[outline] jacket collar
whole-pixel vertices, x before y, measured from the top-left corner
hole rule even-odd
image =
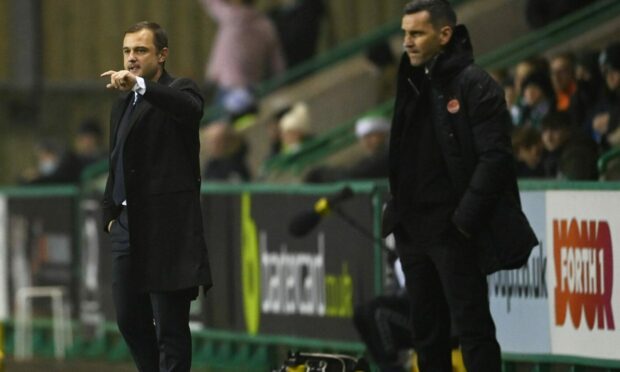
[[[162,74],[157,82],[157,83],[166,85],[170,85],[174,79],[171,75],[169,75],[165,69],[162,72]]]

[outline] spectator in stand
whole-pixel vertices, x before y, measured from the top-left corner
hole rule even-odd
[[[220,104],[228,92],[236,88],[252,88],[266,78],[283,72],[285,68],[285,63],[281,46],[275,28],[269,19],[253,7],[254,0],[199,0],[206,11],[218,24],[218,31],[213,46],[207,69],[206,78],[208,83],[216,86],[216,102]]]
[[[575,73],[575,69],[574,56],[569,53],[564,53],[551,58],[550,63],[550,73],[554,91],[556,98],[556,111],[568,111],[577,91],[577,83]]]
[[[600,57],[601,68],[606,85],[606,93],[597,106],[594,118],[592,124],[593,131],[600,148],[604,152],[611,148],[620,146],[620,42],[609,45],[603,52]]]
[[[588,51],[578,55],[575,62],[575,73],[577,84],[577,91],[576,95],[577,99],[571,102],[571,115],[573,115],[574,121],[587,133],[594,138],[593,134],[592,121],[597,103],[600,101],[605,85],[599,64],[599,52]]]
[[[393,97],[397,73],[397,61],[391,48],[389,43],[385,40],[378,41],[365,50],[365,58],[372,64],[374,72],[380,75],[378,90],[378,103],[382,103]]]
[[[575,64],[575,71],[577,82],[590,82],[592,86],[592,92],[598,95],[604,86],[604,82],[599,63],[600,51],[585,51],[577,55]]]
[[[507,107],[511,115],[511,119],[513,124],[517,124],[520,113],[520,108],[518,105],[519,102],[513,78],[509,77],[504,77],[501,81],[497,80],[503,89]]]
[[[542,72],[534,72],[524,79],[522,85],[523,95],[521,112],[518,123],[519,126],[530,126],[536,128],[540,128],[542,118],[550,112],[555,112],[555,96],[551,82],[548,75]]]
[[[527,59],[520,62],[515,66],[514,73],[514,83],[517,95],[521,95],[523,92],[523,82],[527,77],[535,72],[540,72],[547,73],[549,68],[548,63],[545,58],[533,57]]]
[[[508,106],[512,119],[514,125],[519,125],[524,107],[523,100],[523,82],[528,76],[538,71],[547,71],[548,68],[546,60],[538,58],[530,58],[518,63],[514,68],[513,78],[514,96],[513,104]],[[506,91],[505,86],[504,89]]]
[[[363,179],[386,179],[388,176],[388,142],[390,127],[389,120],[383,117],[373,116],[369,116],[358,120],[355,127],[355,133],[361,146],[366,154],[363,157],[349,166],[345,167],[318,167],[309,171],[305,178],[305,182],[311,182],[315,183],[354,179],[358,180]]]
[[[543,166],[543,145],[540,131],[531,127],[517,127],[512,134],[512,146],[517,162],[517,177],[522,178],[544,178],[545,174]]]
[[[268,118],[266,122],[266,126],[269,143],[269,153],[267,159],[268,160],[281,153],[282,147],[280,126],[280,122],[283,117],[291,110],[291,106],[286,106],[277,110]]]
[[[308,107],[305,103],[299,102],[294,105],[282,118],[279,122],[281,146],[281,153],[288,154],[294,153],[300,151],[302,145],[312,137],[311,132],[311,121]]]
[[[239,134],[237,134],[230,124],[223,122],[213,122],[203,129],[203,145],[207,155],[207,159],[203,174],[205,179],[210,181],[241,182],[246,182],[250,180],[250,173],[246,164],[247,146]]]
[[[547,178],[551,178],[573,180],[598,180],[598,174],[597,168],[598,152],[595,142],[586,135],[578,128],[573,125],[570,115],[565,112],[554,112],[546,116],[542,123],[542,139],[544,147],[547,152],[544,159],[544,164],[545,174]]]
[[[77,131],[74,141],[74,154],[76,162],[77,174],[79,177],[85,168],[102,160],[106,159],[106,155],[103,149],[103,133],[99,122],[95,119],[87,119],[81,123]]]
[[[68,173],[66,169],[61,168],[62,160],[64,153],[62,147],[56,140],[50,139],[45,139],[38,142],[35,147],[35,155],[37,162],[37,167],[24,170],[20,176],[18,182],[22,184],[39,185],[43,184],[66,183],[73,182],[73,175]]]
[[[526,22],[533,28],[540,28],[578,9],[597,0],[528,0],[526,6]]]
[[[30,169],[24,172],[21,178],[20,182],[30,184],[73,183],[79,183],[82,172],[86,167],[106,158],[102,146],[102,130],[97,120],[89,119],[80,124],[73,142],[73,150],[65,150],[54,140],[42,140],[35,148],[38,164],[37,169]]]
[[[231,123],[235,130],[242,130],[243,128],[253,124],[259,109],[258,106],[258,98],[255,93],[248,89],[242,88],[236,88],[229,91],[224,98],[222,104],[225,114],[223,120]]]
[[[273,20],[281,42],[288,67],[292,67],[304,62],[313,57],[316,53],[321,22],[325,11],[323,0],[280,0],[280,4],[269,12],[269,17]]]

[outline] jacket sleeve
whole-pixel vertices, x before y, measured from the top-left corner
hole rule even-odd
[[[143,97],[154,106],[184,121],[194,122],[198,121],[202,118],[204,102],[197,85],[191,79],[185,78],[179,78],[169,86],[149,81],[145,81],[146,91]]]
[[[472,144],[475,158],[471,175],[467,187],[462,196],[453,216],[453,221],[455,225],[470,234],[475,234],[483,223],[502,193],[506,191],[511,181],[515,178],[514,163],[511,145],[510,134],[512,127],[509,113],[507,109],[502,88],[483,70],[477,69],[464,82],[464,98],[466,105],[469,125],[471,129]]]

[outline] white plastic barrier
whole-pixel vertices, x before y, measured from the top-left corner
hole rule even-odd
[[[33,298],[40,297],[50,298],[52,302],[52,312],[54,347],[54,354],[56,359],[64,359],[67,346],[72,345],[72,340],[71,323],[69,318],[68,303],[65,303],[65,287],[50,286],[48,287],[24,287],[17,290],[16,297],[16,326],[15,335],[16,339],[15,350],[15,359],[27,359],[32,358],[33,354],[32,345],[32,318],[31,301]]]

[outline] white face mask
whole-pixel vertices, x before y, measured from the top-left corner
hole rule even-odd
[[[46,176],[52,174],[58,167],[58,161],[51,159],[45,159],[47,160],[42,160],[39,164],[39,173],[42,175]]]

